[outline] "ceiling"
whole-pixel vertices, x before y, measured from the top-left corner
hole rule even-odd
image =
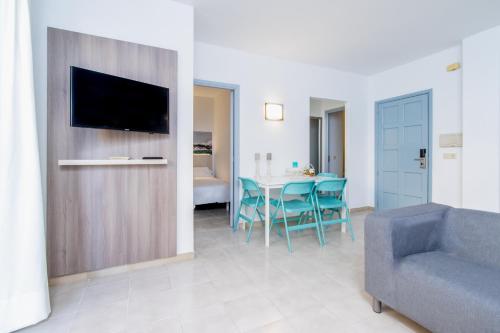
[[[500,24],[500,0],[276,0],[177,0],[181,2],[193,5],[195,9],[195,40],[263,55],[334,68],[341,70],[363,74],[374,74],[456,45],[465,37]]]

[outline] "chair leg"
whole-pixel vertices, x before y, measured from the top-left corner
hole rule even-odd
[[[241,212],[242,208],[243,205],[240,204],[237,215],[236,216],[233,222],[233,232],[237,231],[238,229],[240,217]]]
[[[278,205],[275,209],[273,213],[271,214],[270,219],[270,233],[275,224],[279,224],[274,222],[276,220],[278,213],[278,212],[280,208],[280,204],[278,204]],[[281,237],[283,237],[283,235],[279,226],[276,226],[277,234]]]
[[[250,240],[253,228],[254,223],[253,221],[248,224],[250,224],[249,227],[247,234],[246,242],[248,243]]]
[[[299,219],[297,223],[298,225],[299,223],[299,225],[303,223],[303,219],[305,215],[303,211],[302,213],[299,214]]]
[[[277,225],[276,228],[277,233],[279,237],[283,237],[282,231],[281,230],[279,226]],[[270,225],[270,233],[272,229],[274,225],[274,224],[279,224],[273,221],[275,221],[274,217],[272,220],[271,218]]]
[[[355,239],[355,237],[351,221],[350,216],[349,210],[346,206],[346,215],[347,223],[349,231],[349,232],[351,236],[352,241],[356,240]]]
[[[262,214],[258,209],[257,207],[257,211],[260,221],[263,223],[265,223],[264,218]]]
[[[373,296],[372,303],[372,308],[375,313],[381,313],[382,311],[382,302],[374,297]]]
[[[281,229],[278,225],[276,228],[277,228],[277,233],[279,237],[283,237],[283,234]]]
[[[319,242],[321,247],[325,245],[323,243],[322,234],[320,228],[320,224],[317,212],[316,213],[316,209],[314,209],[313,212],[315,220],[316,226],[316,228],[318,239]]]
[[[318,213],[317,213],[319,221],[319,227],[321,232],[322,238],[322,244],[323,246],[326,245],[326,240],[325,233],[324,229],[322,216],[321,211],[322,210],[318,208]]]
[[[325,229],[326,231],[329,227],[329,225],[325,225],[324,226],[323,221],[326,220],[328,221],[333,219],[333,217],[334,211],[328,212],[327,208],[326,210],[325,208],[322,213],[321,210],[319,210],[321,214],[321,220],[322,222],[323,234]]]
[[[248,230],[246,242],[248,243],[250,240],[253,229],[254,221],[256,214],[258,210],[257,209],[259,208],[255,207],[254,210],[254,211],[250,219],[249,226],[249,230]]]
[[[286,213],[283,207],[283,214],[285,229],[288,245],[288,249],[290,253],[293,251],[292,248],[289,234],[287,222],[286,215]]]
[[[277,224],[279,223],[273,222],[276,220],[273,218],[271,219],[270,220],[270,232],[271,232],[274,226],[274,224]],[[276,230],[279,237],[283,237],[282,231],[281,230],[278,225],[276,227]]]

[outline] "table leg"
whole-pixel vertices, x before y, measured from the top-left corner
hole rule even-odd
[[[269,187],[265,187],[265,246],[269,248],[270,225],[270,191]]]

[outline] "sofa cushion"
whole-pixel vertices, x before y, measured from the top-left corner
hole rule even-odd
[[[500,332],[500,269],[490,267],[472,262],[451,254],[440,251],[433,251],[408,256],[399,261],[395,268],[396,302],[397,310],[425,326],[434,332]]]
[[[475,262],[492,266],[500,269],[500,214],[480,211],[461,209],[450,209],[447,213],[443,223],[439,226],[443,229],[439,233],[441,236],[441,249],[445,251]]]

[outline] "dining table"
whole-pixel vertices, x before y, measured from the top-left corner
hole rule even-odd
[[[291,182],[312,181],[319,182],[325,180],[331,180],[331,177],[317,176],[295,175],[286,175],[282,176],[257,176],[253,178],[256,182],[260,188],[264,190],[265,208],[265,246],[269,248],[270,240],[270,197],[272,189],[281,189],[286,183]],[[341,231],[345,233],[346,229],[344,222],[341,225]],[[347,193],[343,193],[344,198]],[[342,215],[346,214],[343,210]]]

